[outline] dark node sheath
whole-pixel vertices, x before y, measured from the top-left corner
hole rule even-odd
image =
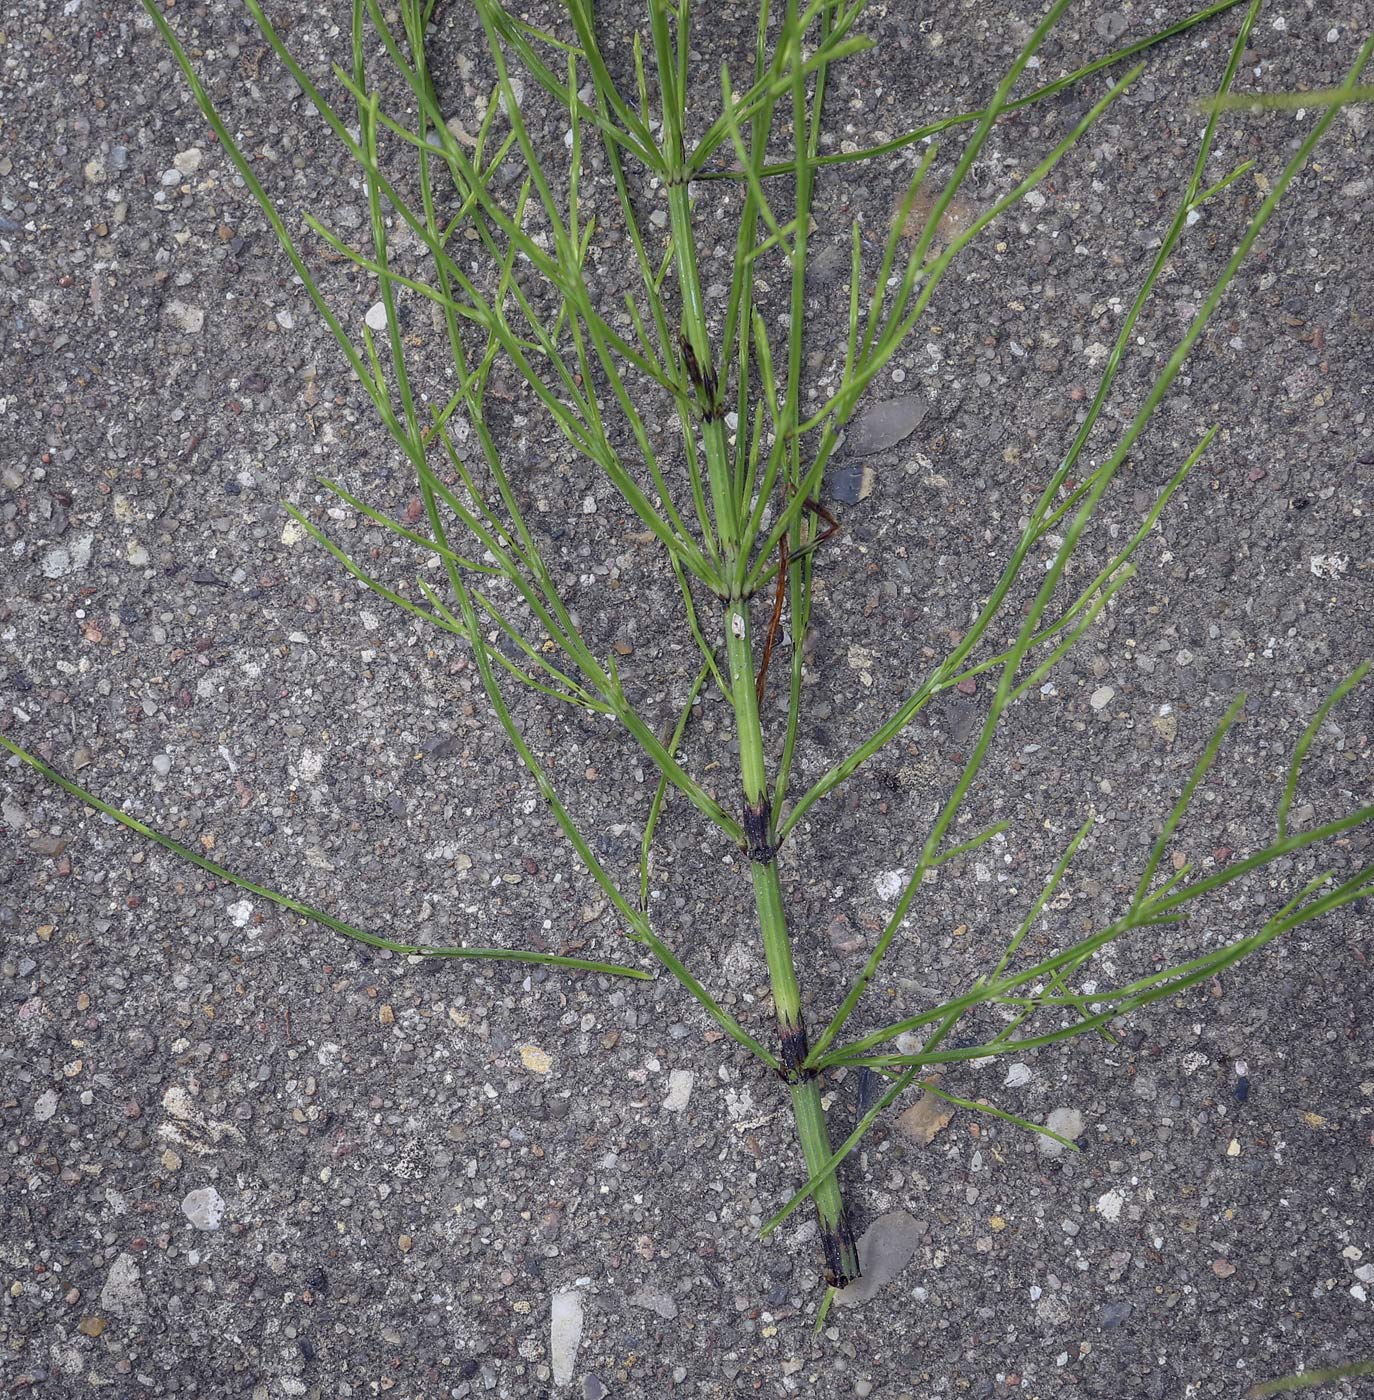
[[[767,865],[775,859],[776,849],[769,841],[771,822],[771,805],[766,797],[756,805],[746,801],[744,805],[743,824],[748,856],[752,861]]]

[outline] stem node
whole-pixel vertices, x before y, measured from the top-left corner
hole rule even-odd
[[[743,826],[746,850],[750,860],[761,865],[771,864],[776,858],[776,847],[771,841],[771,805],[768,797],[763,797],[756,803],[745,801],[743,815]]]
[[[804,1022],[798,1019],[794,1024],[779,1020],[780,1046],[780,1061],[778,1073],[789,1085],[799,1084],[817,1076],[818,1071],[808,1066],[809,1048]]]

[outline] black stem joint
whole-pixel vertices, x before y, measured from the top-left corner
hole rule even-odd
[[[751,861],[765,865],[775,861],[777,848],[771,842],[771,804],[766,797],[756,804],[745,801],[743,815],[743,828],[747,853]]]
[[[804,1023],[800,1022],[792,1025],[780,1022],[781,1053],[778,1073],[783,1080],[790,1085],[800,1084],[817,1076],[818,1071],[807,1066],[806,1061],[809,1054],[809,1046]]]
[[[681,332],[679,338],[683,364],[687,378],[694,393],[695,401],[705,423],[717,422],[725,416],[725,409],[720,392],[717,372],[708,361],[704,366],[699,362],[694,349],[685,332]]]
[[[842,1288],[860,1276],[856,1244],[846,1215],[842,1213],[838,1223],[828,1228],[822,1228],[822,1244],[825,1260],[824,1277],[829,1287]]]

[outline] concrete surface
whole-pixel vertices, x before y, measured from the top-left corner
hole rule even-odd
[[[951,1071],[948,1086],[1034,1119],[1081,1114],[1083,1153],[1050,1157],[1020,1131],[960,1112],[924,1146],[883,1124],[844,1174],[858,1227],[895,1211],[917,1222],[915,1257],[892,1283],[814,1338],[818,1255],[803,1215],[765,1244],[756,1229],[800,1181],[783,1094],[666,979],[650,984],[375,956],[180,863],[10,765],[0,841],[0,1381],[7,1393],[218,1396],[752,1395],[1236,1397],[1257,1379],[1374,1353],[1368,1179],[1374,1108],[1367,913],[1347,909],[1216,982],[1122,1024],[1118,1049],[1089,1041],[982,1068]],[[634,955],[503,744],[461,648],[386,609],[287,523],[285,497],[400,581],[421,561],[320,492],[324,472],[400,516],[413,498],[402,464],[139,10],[79,0],[5,9],[0,263],[6,324],[0,407],[0,727],[96,792],[246,875],[396,936]],[[954,991],[995,955],[1090,807],[1101,819],[1038,948],[1111,919],[1215,721],[1241,688],[1253,697],[1176,848],[1198,863],[1248,851],[1269,832],[1290,746],[1329,687],[1371,652],[1374,475],[1371,118],[1367,107],[1340,115],[1107,501],[1086,554],[1097,565],[1211,423],[1219,438],[1143,551],[1139,575],[1042,692],[1015,710],[970,802],[975,819],[1013,818],[1006,844],[954,870],[925,896],[868,1017]],[[824,555],[799,775],[813,778],[879,723],[994,579],[1001,545],[1055,463],[1182,184],[1203,122],[1184,102],[1216,84],[1239,10],[1157,51],[1140,82],[1022,213],[1002,219],[949,282],[875,398],[920,391],[931,407],[913,437],[873,459],[873,486]],[[977,694],[933,710],[818,809],[782,856],[812,1020],[827,1017],[890,908],[890,872],[908,867],[982,702]],[[607,489],[518,397],[495,427],[590,639],[619,663],[646,717],[670,723],[697,663],[668,576]],[[833,76],[831,138],[864,143],[983,101],[1035,14],[956,4],[875,6],[864,24],[879,46]],[[365,236],[366,201],[340,152],[234,3],[214,0],[170,12],[293,227],[307,209],[350,236]],[[767,985],[742,864],[677,800],[665,818],[655,868],[657,926],[753,1029],[768,1034]],[[1230,117],[1212,169],[1257,168],[1205,211],[1154,299],[1101,441],[1126,418],[1313,114]],[[516,713],[607,865],[631,885],[651,784],[610,726],[519,697]],[[1241,90],[1331,86],[1374,24],[1368,3],[1263,6]],[[1322,867],[1350,873],[1371,847],[1360,831],[1325,858],[1299,859],[1112,955],[1102,975],[1125,978],[1252,925]],[[1312,821],[1370,795],[1368,689],[1322,732],[1298,796]],[[1102,78],[997,128],[968,192],[975,203],[1008,189],[1105,89]],[[817,197],[815,253],[844,246],[856,210],[878,239],[913,163],[909,152],[873,171],[827,176]],[[1041,57],[1052,75],[1163,24],[1164,8],[1077,9]],[[451,6],[435,46],[442,94],[470,130],[487,77],[464,5]],[[347,60],[347,11],[296,9],[289,32],[312,73]],[[727,709],[715,698],[690,727],[686,760],[730,799]],[[722,57],[746,64],[750,29],[732,9],[699,25],[705,102]],[[817,275],[814,375],[833,384],[844,287]],[[345,323],[359,331],[376,287],[317,260]],[[702,221],[707,283],[729,281],[729,211]],[[442,366],[443,347],[422,306],[406,332]],[[835,1123],[851,1122],[854,1078],[833,1084]],[[623,265],[609,239],[598,272],[618,296]],[[600,21],[623,60],[619,9]]]

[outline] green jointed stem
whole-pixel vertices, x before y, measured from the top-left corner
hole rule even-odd
[[[725,610],[726,636],[739,745],[746,834],[759,923],[768,966],[781,1047],[781,1071],[789,1087],[798,1137],[810,1178],[818,1176],[832,1159],[831,1146],[820,1097],[820,1076],[804,1066],[808,1055],[806,1033],[772,837],[761,727],[757,707],[747,603],[727,603]],[[816,1185],[814,1196],[825,1258],[825,1277],[832,1286],[840,1287],[859,1276],[857,1250],[838,1184],[832,1174]]]

